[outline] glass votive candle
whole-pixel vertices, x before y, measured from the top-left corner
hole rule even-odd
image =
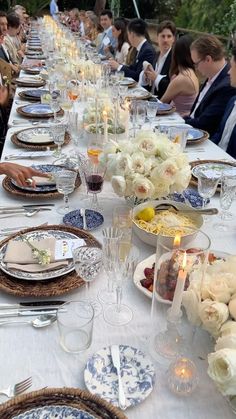
[[[192,393],[196,389],[199,380],[197,370],[194,362],[187,358],[183,357],[177,359],[170,364],[167,375],[167,379],[168,385],[171,391],[176,394],[182,396],[186,396]]]

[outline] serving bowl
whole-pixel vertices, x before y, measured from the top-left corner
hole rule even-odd
[[[145,202],[138,205],[133,209],[133,217],[132,221],[133,229],[135,233],[140,239],[140,240],[149,245],[156,247],[157,243],[157,234],[155,233],[149,232],[137,225],[135,219],[137,214],[142,210],[148,207],[155,207],[161,204],[171,204],[181,211],[182,210],[190,210],[191,212],[191,207],[185,204],[169,200],[152,200]],[[193,222],[196,227],[196,231],[190,234],[181,234],[181,244],[185,245],[191,242],[194,238],[201,227],[203,223],[203,219],[202,215],[197,213],[197,210],[192,209],[192,212],[186,214]],[[174,237],[165,235],[162,234],[162,243],[164,246],[171,247],[173,246],[173,241]]]

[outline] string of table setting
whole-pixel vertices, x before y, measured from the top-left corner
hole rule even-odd
[[[235,210],[235,164],[233,159],[209,140],[207,133],[187,126],[171,105],[144,100],[151,95],[121,73],[110,74],[108,62],[102,62],[96,51],[58,22],[46,16],[32,24],[27,45],[27,57],[20,75],[9,120],[9,127],[1,160],[33,166],[49,174],[49,178],[35,177],[35,187],[22,188],[11,178],[2,175],[1,203],[0,284],[1,386],[22,380],[23,375],[33,377],[33,392],[0,406],[0,416],[23,418],[30,414],[80,414],[84,417],[139,418],[165,415],[166,418],[233,417],[235,389],[235,269],[234,244],[235,224],[227,210]],[[219,221],[218,209],[223,211],[223,218]],[[206,221],[204,211],[210,214]]]

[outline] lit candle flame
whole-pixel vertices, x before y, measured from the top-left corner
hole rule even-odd
[[[106,111],[104,109],[103,113],[104,121],[106,119],[108,115]]]
[[[181,240],[181,236],[178,234],[177,234],[174,239],[173,246],[174,248],[178,248],[180,245]]]

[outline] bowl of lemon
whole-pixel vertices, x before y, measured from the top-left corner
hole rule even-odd
[[[203,224],[203,217],[195,210],[183,203],[178,203],[174,201],[166,200],[151,200],[136,206],[133,210],[133,218],[132,220],[134,233],[144,242],[152,246],[157,246],[157,236],[161,235],[166,246],[171,247],[174,237],[178,234],[181,238],[181,243],[185,245],[191,242],[194,237]],[[189,234],[189,227],[191,230],[191,234]]]

